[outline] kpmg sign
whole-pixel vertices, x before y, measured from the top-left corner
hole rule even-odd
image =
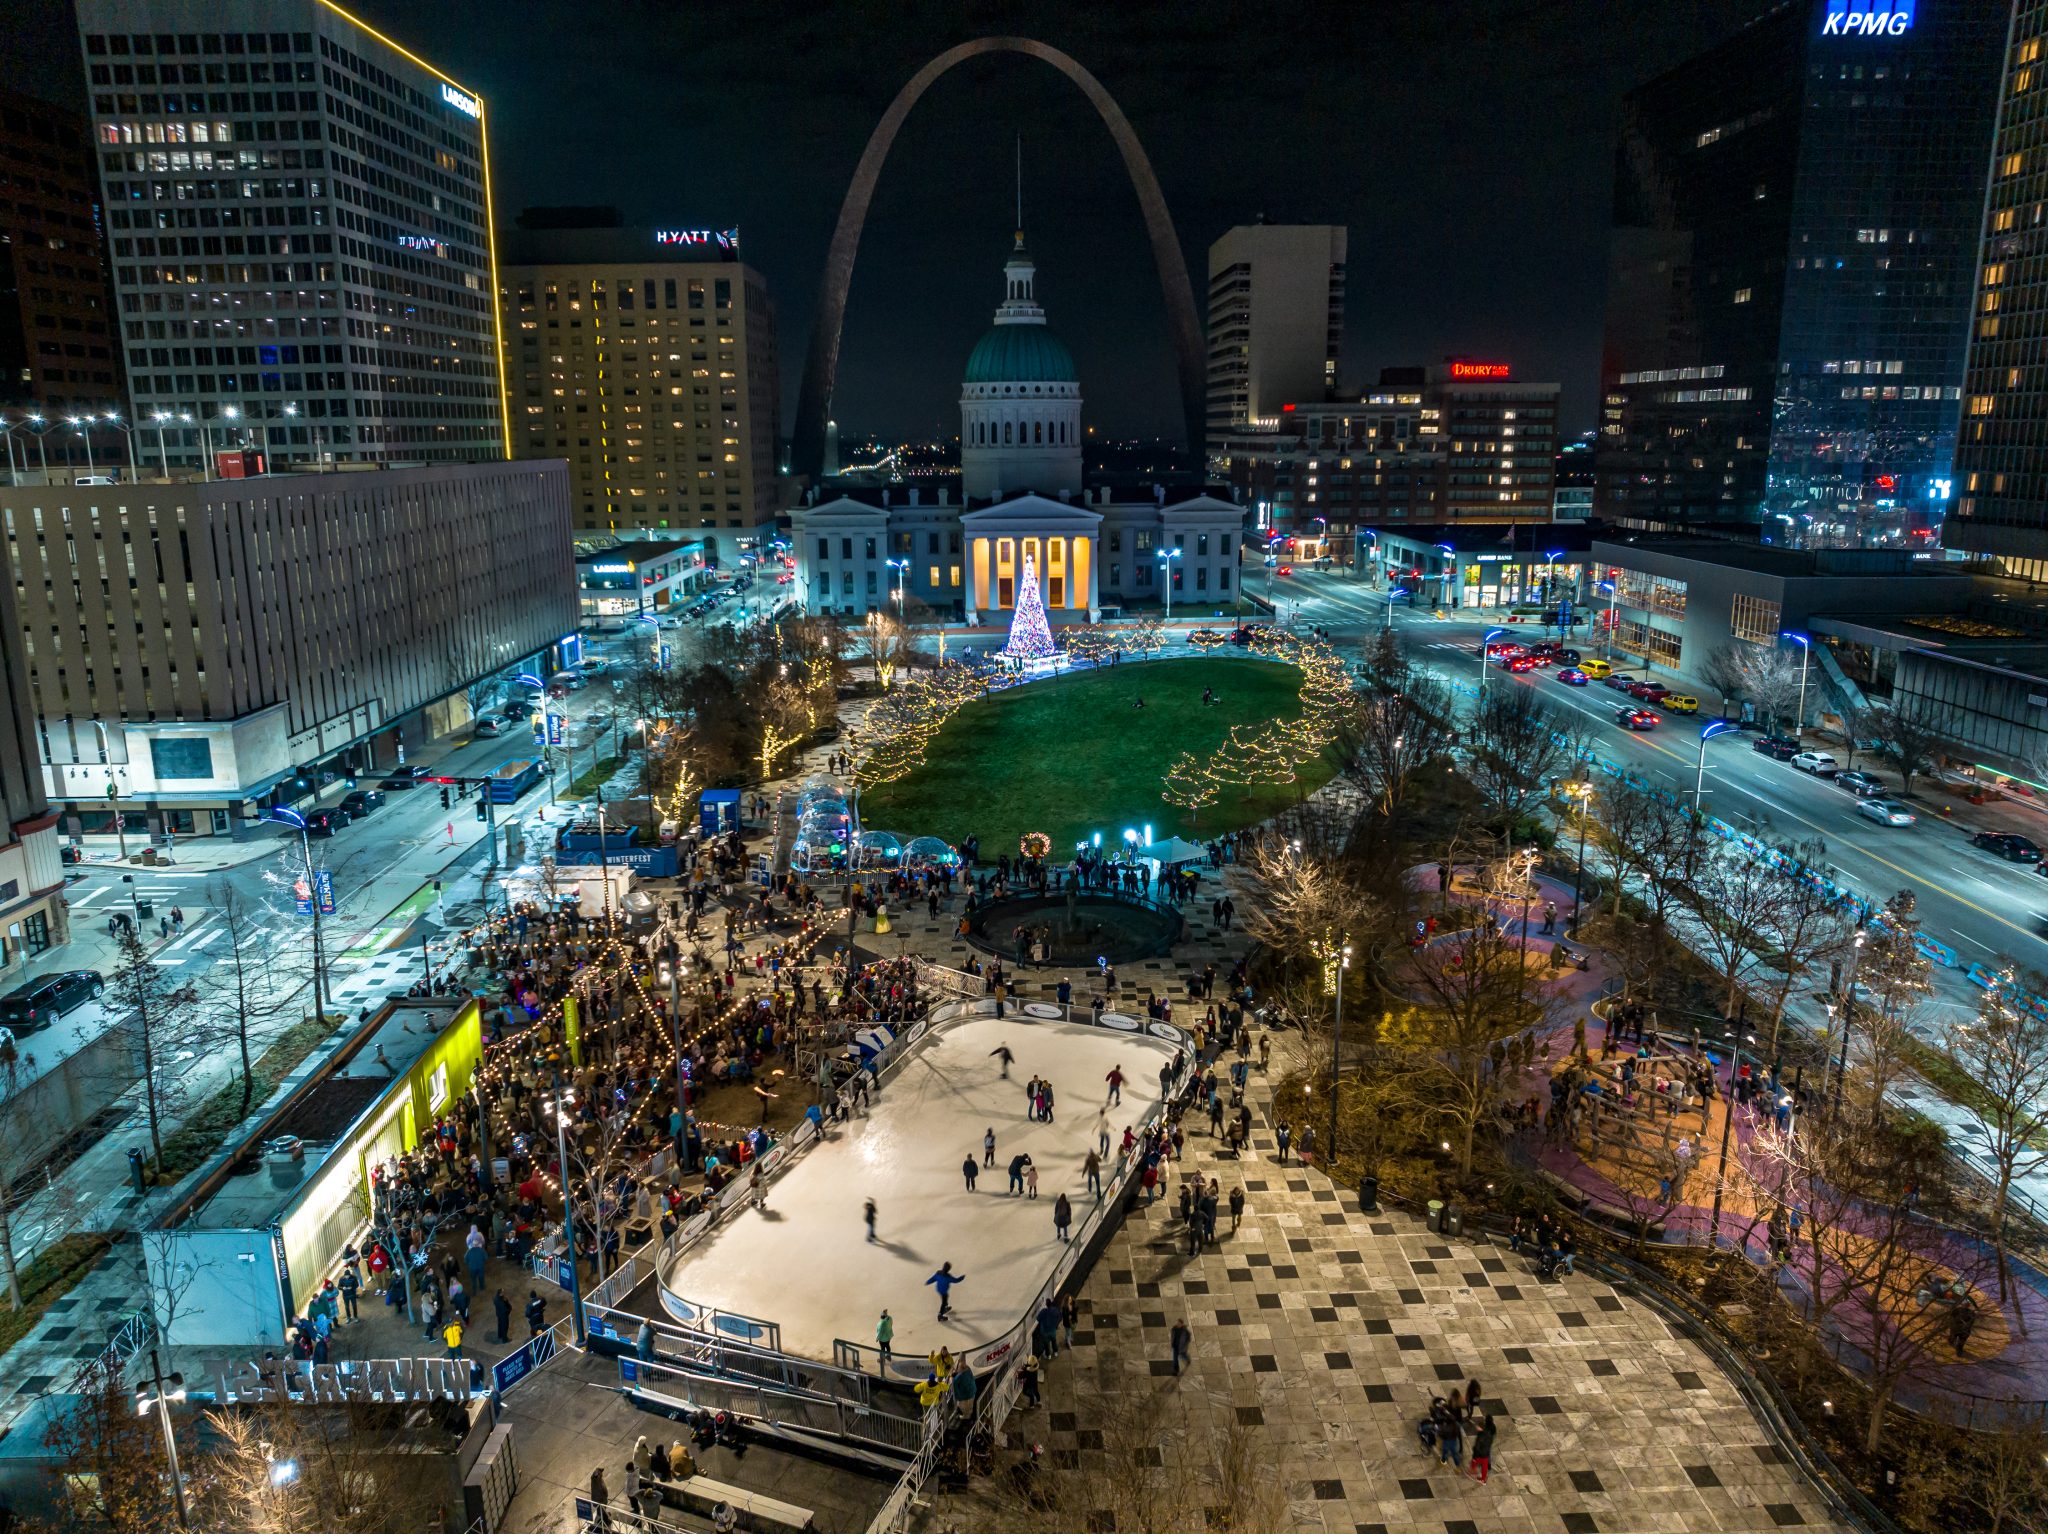
[[[1901,36],[1911,29],[1914,23],[1917,0],[1827,0],[1826,12],[1821,30],[1822,36],[1862,37]]]

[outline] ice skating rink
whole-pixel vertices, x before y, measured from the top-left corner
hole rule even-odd
[[[895,1319],[894,1353],[909,1362],[945,1344],[957,1354],[1003,1336],[1023,1318],[1063,1252],[1053,1227],[1053,1199],[1064,1190],[1073,1202],[1076,1229],[1094,1203],[1083,1170],[1113,1065],[1125,1072],[1121,1107],[1110,1108],[1111,1148],[1104,1175],[1112,1171],[1124,1126],[1135,1126],[1160,1098],[1158,1072],[1174,1053],[1168,1042],[1102,1027],[1025,1019],[1013,1014],[958,1023],[920,1041],[872,1099],[868,1116],[838,1127],[830,1138],[801,1157],[769,1187],[766,1213],[744,1207],[666,1273],[667,1286],[684,1300],[779,1323],[785,1351],[829,1360],[836,1337],[872,1347],[880,1311],[887,1306]],[[1008,1162],[1020,1151],[1030,1154],[1040,1174],[1037,1199],[1006,1194]],[[1053,1083],[1054,1123],[1028,1120],[1024,1087],[1035,1073]],[[947,1260],[961,1277],[946,1321],[937,1322],[938,1294],[925,1281]],[[976,1192],[965,1192],[961,1163],[970,1153],[979,1167],[985,1129],[996,1134],[995,1166],[981,1169]],[[866,1242],[862,1206],[869,1197],[878,1203],[877,1242]],[[1007,1082],[990,1051],[1006,1043],[1015,1056]]]

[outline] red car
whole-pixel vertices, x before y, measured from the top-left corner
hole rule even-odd
[[[1541,658],[1533,656],[1524,655],[1504,658],[1501,663],[1511,673],[1524,673],[1537,668],[1543,664]]]
[[[1524,647],[1511,640],[1495,640],[1485,646],[1486,657],[1494,658],[1506,655],[1519,655],[1525,653]]]
[[[1636,698],[1653,704],[1659,703],[1670,694],[1670,690],[1659,683],[1639,681],[1627,688],[1630,695]]]
[[[1292,577],[1295,572],[1291,565],[1281,564],[1277,569],[1278,576],[1283,577]]]
[[[1616,723],[1631,730],[1645,731],[1655,729],[1660,721],[1658,714],[1645,709],[1633,709],[1623,708],[1616,713]]]

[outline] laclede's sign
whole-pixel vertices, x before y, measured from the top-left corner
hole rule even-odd
[[[1914,25],[1917,0],[1829,0],[1821,31],[1823,36],[1861,37],[1902,36]]]

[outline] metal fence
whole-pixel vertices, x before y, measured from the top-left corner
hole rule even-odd
[[[657,1361],[629,1357],[619,1359],[621,1379],[640,1393],[668,1405],[734,1413],[769,1424],[832,1437],[849,1443],[873,1445],[896,1456],[918,1452],[926,1437],[925,1421],[847,1401],[797,1393],[731,1377],[708,1376]]]

